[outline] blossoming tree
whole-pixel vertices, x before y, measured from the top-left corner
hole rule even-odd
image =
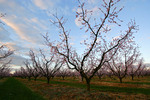
[[[107,35],[105,33],[111,32],[111,28],[107,26],[109,25],[107,24],[116,25],[118,28],[122,26],[119,24],[121,20],[119,19],[118,15],[122,8],[117,7],[117,3],[118,4],[120,0],[102,0],[102,4],[101,5],[100,4],[98,9],[102,15],[98,18],[94,16],[92,16],[93,12],[93,11],[88,9],[85,7],[86,3],[86,2],[83,3],[78,0],[79,4],[79,9],[81,9],[76,12],[76,17],[81,24],[81,29],[85,29],[86,36],[88,33],[88,39],[85,39],[83,44],[82,45],[85,53],[81,54],[81,53],[76,51],[70,43],[70,31],[67,30],[65,26],[66,20],[62,17],[59,18],[56,14],[52,16],[56,19],[50,21],[59,28],[60,35],[60,41],[56,42],[52,42],[47,34],[43,37],[47,40],[47,45],[52,48],[55,52],[64,57],[66,62],[68,63],[68,68],[71,69],[75,70],[79,72],[81,76],[85,78],[87,87],[87,90],[90,91],[90,84],[91,80],[98,70],[107,62],[112,59],[115,54],[121,46],[121,44],[128,43],[128,41],[132,39],[133,38],[133,34],[136,29],[136,23],[132,21],[133,22],[130,22],[126,31],[121,34],[116,38],[112,40],[106,39]],[[109,51],[112,54],[108,56]],[[86,48],[83,47],[87,46],[86,47]]]

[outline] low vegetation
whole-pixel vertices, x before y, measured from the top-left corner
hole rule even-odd
[[[150,77],[141,78],[139,81],[136,77],[134,82],[129,80],[131,79],[127,78],[126,78],[124,83],[119,83],[115,80],[116,81],[108,81],[109,79],[107,78],[100,81],[99,81],[97,77],[93,77],[95,78],[91,81],[91,90],[90,92],[86,91],[86,88],[85,81],[83,82],[79,81],[79,79],[78,78],[74,79],[71,77],[66,77],[66,79],[64,81],[63,79],[59,77],[56,77],[50,81],[50,85],[46,83],[46,79],[42,78],[38,78],[35,82],[33,78],[31,81],[27,81],[27,79],[22,79],[18,78],[18,80],[19,80],[25,84],[31,89],[36,92],[40,94],[45,98],[48,100],[55,100],[59,99],[64,100],[80,100],[84,99],[93,100],[113,100],[118,99],[116,100],[129,99],[146,99],[150,98],[150,86],[148,79],[149,81]],[[142,85],[142,81],[144,81],[143,83]],[[135,84],[138,83],[140,84]]]
[[[23,84],[17,80],[13,78],[10,78],[6,79],[0,82],[0,100],[44,100],[41,96],[33,92]]]

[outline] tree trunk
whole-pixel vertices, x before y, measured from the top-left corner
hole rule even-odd
[[[139,79],[139,75],[137,75],[138,77]]]
[[[132,75],[132,80],[134,80],[134,75]]]
[[[81,76],[81,81],[83,82],[84,81],[84,77]]]
[[[120,82],[121,84],[122,82],[122,78],[119,78]]]
[[[52,76],[52,79],[54,79],[54,76]]]
[[[47,77],[47,83],[49,84],[50,79],[51,78]]]
[[[86,79],[87,91],[90,91],[90,79]]]
[[[32,80],[31,79],[31,77],[28,77],[28,81]]]
[[[99,80],[101,80],[101,76],[97,76],[99,77]]]
[[[63,79],[64,81],[64,77],[62,77]]]
[[[34,81],[36,81],[37,77],[34,77]]]

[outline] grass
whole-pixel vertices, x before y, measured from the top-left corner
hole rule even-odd
[[[87,90],[83,88],[79,88],[65,85],[57,84],[48,84],[44,81],[39,81],[35,82],[34,80],[29,81],[25,79],[17,79],[21,81],[29,87],[34,91],[38,92],[39,93],[48,100],[115,100],[113,99],[117,96],[112,97],[106,93],[102,93],[98,91],[94,91],[92,90],[91,92],[85,91]]]
[[[146,79],[144,79],[140,78],[140,79],[136,77],[133,81],[130,79],[130,77],[125,78],[127,79],[123,79],[123,83],[127,84],[131,84],[142,85],[150,85],[150,81],[149,83],[150,79],[148,76]],[[98,82],[99,81],[111,83],[120,83],[118,79],[116,77],[116,80],[111,80],[107,81],[109,80],[106,81],[104,77],[102,80],[100,80],[96,77],[97,78],[93,78],[92,82]],[[74,80],[76,79],[66,77],[65,81],[66,80],[72,82],[77,82],[80,80]],[[59,80],[57,81],[61,80],[63,79],[61,79],[56,77],[55,80]],[[142,82],[142,80],[145,81],[147,82]],[[108,78],[109,77],[105,78],[108,79]],[[124,82],[124,80],[125,80],[125,81]]]
[[[125,82],[123,83],[130,84],[135,84],[146,85],[150,85],[150,82]]]
[[[46,84],[46,79],[42,78],[38,78],[37,82],[33,80],[29,81],[26,79],[22,79],[18,78],[18,80],[22,82],[28,87],[37,93],[41,94],[42,96],[48,100],[87,100],[149,100],[150,97],[149,92],[150,92],[148,88],[143,87],[143,85],[138,85],[141,87],[131,87],[131,85],[125,84],[122,85],[119,83],[112,83],[112,85],[107,84],[106,82],[102,83],[102,84],[95,80],[95,81],[91,83],[91,90],[90,92],[86,91],[86,86],[85,82],[74,81],[70,81],[70,78],[65,78],[67,79],[63,80],[57,77],[53,79],[51,79],[50,84]],[[126,87],[122,86],[124,85],[128,85]],[[144,80],[140,81],[141,82]],[[146,82],[145,80],[144,82]],[[121,85],[121,87],[119,86]],[[126,81],[127,83],[127,80]]]
[[[150,85],[150,82],[124,82],[122,83],[129,84],[133,84],[146,85]],[[111,81],[105,81],[103,82],[115,83],[119,83],[121,82]]]
[[[131,80],[131,77],[127,77],[123,79],[123,83],[128,84],[142,85],[150,85],[150,77],[146,77],[142,78],[144,77],[138,78],[136,76],[134,80]],[[114,77],[117,79],[115,80],[110,79],[112,80],[110,80],[107,76],[106,78],[102,78],[102,80],[100,80],[97,78],[96,78],[91,81],[97,82],[98,81],[112,83],[120,83],[118,79],[119,78]],[[108,79],[109,79],[109,80],[108,81]]]
[[[23,84],[17,80],[13,78],[8,78],[7,80],[2,83],[4,84],[0,84],[0,100],[44,100],[41,96],[33,92]]]
[[[120,93],[121,92],[126,93],[141,94],[150,95],[150,89],[141,88],[137,88],[125,87],[120,87],[108,86],[104,86],[91,84],[91,89],[97,90],[105,92],[115,92]],[[80,83],[73,82],[75,83],[70,82],[56,81],[51,80],[50,83],[51,84],[57,84],[69,86],[74,87],[82,88],[86,88],[86,84]],[[40,81],[44,81],[47,82],[45,80],[38,80]]]
[[[2,85],[5,80],[6,79],[0,79],[0,85]]]

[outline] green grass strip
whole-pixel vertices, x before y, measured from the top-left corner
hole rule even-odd
[[[135,84],[146,85],[150,85],[150,82],[122,82],[124,83],[131,84]]]
[[[8,78],[4,83],[0,85],[0,100],[44,100],[41,96],[33,92],[23,84],[17,80],[13,78]]]
[[[146,85],[150,85],[150,82],[124,82],[122,83],[129,84],[133,84]],[[111,81],[106,81],[104,82],[115,83],[119,83],[121,82]]]

